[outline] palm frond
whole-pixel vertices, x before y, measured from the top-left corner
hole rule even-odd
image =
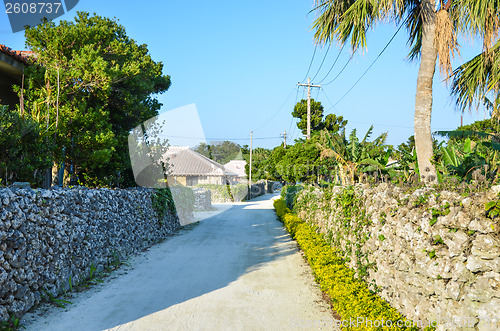
[[[341,21],[344,14],[357,0],[340,1],[330,0],[316,0],[316,7],[312,10],[319,13],[318,18],[313,22],[313,27],[316,31],[314,37],[318,43],[330,43],[335,39],[335,31]]]
[[[499,99],[500,85],[500,40],[488,52],[484,52],[478,55],[469,61],[463,64],[453,72],[453,80],[451,92],[455,99],[459,109],[463,111],[467,109],[470,110],[474,107],[479,107],[484,101],[487,94],[493,92],[495,99]]]
[[[350,39],[351,48],[353,52],[360,48],[366,48],[366,33],[376,20],[380,20],[386,11],[388,11],[388,3],[392,2],[387,0],[376,1],[370,0],[365,0],[329,1],[323,0],[320,2],[327,5],[318,7],[320,14],[318,18],[314,21],[313,27],[316,31],[315,38],[318,43],[326,43],[336,39],[343,45]],[[385,7],[380,7],[381,3]]]
[[[491,139],[496,138],[496,135],[489,133],[479,131],[465,130],[456,130],[452,131],[439,131],[433,132],[436,134],[443,137],[458,139],[463,139],[472,137],[476,137],[482,139]]]
[[[461,21],[459,26],[462,33],[469,34],[479,35],[483,37],[484,51],[490,49],[496,39],[498,38],[500,26],[500,13],[498,9],[500,6],[500,0],[460,0],[457,8]]]
[[[420,56],[421,49],[422,45],[422,26],[423,22],[421,14],[421,10],[420,1],[412,0],[414,1],[405,1],[406,5],[405,9],[406,13],[406,18],[404,22],[408,31],[409,36],[407,44],[411,47],[408,57],[409,61],[417,60]]]
[[[489,142],[484,142],[481,144],[487,147],[491,148],[497,151],[500,151],[500,144],[495,142],[487,141]]]

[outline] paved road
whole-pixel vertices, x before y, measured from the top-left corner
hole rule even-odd
[[[328,305],[324,302],[307,265],[303,260],[294,243],[276,219],[272,205],[272,195],[266,195],[250,202],[231,205],[218,205],[219,213],[203,220],[189,230],[185,230],[131,260],[131,268],[121,269],[121,274],[90,290],[77,295],[68,309],[52,308],[44,312],[40,310],[25,317],[24,323],[28,330],[182,330],[278,330],[289,329],[332,330],[332,315]]]

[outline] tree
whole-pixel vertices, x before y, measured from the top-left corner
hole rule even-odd
[[[409,33],[410,59],[420,58],[420,66],[417,81],[414,122],[415,128],[415,140],[421,181],[432,184],[438,180],[436,170],[431,161],[433,154],[431,130],[432,94],[433,79],[438,56],[441,72],[447,79],[451,72],[451,59],[457,50],[456,36],[458,32],[468,35],[482,35],[486,49],[490,48],[493,40],[497,37],[499,25],[497,0],[439,0],[396,0],[351,0],[347,1],[331,0],[316,0],[319,15],[314,24],[316,39],[318,43],[332,42],[336,37],[343,45],[350,39],[353,53],[359,48],[366,48],[366,32],[378,21],[391,20],[405,25]]]
[[[8,185],[15,181],[22,181],[29,182],[35,186],[40,186],[44,178],[44,170],[51,164],[50,147],[46,142],[37,123],[27,116],[21,116],[18,111],[10,111],[7,106],[0,105],[0,183],[4,185]]]
[[[371,126],[366,133],[361,142],[356,135],[357,130],[353,129],[347,139],[345,132],[332,134],[326,130],[322,132],[318,145],[321,149],[321,157],[326,159],[330,158],[336,160],[336,176],[343,185],[353,185],[361,173],[378,171],[380,175],[387,170],[386,167],[392,152],[392,147],[385,144],[387,133],[383,133],[372,142],[368,141],[373,131],[373,126]]]
[[[318,102],[311,98],[311,131],[319,131],[323,129],[327,129],[329,131],[336,132],[344,129],[347,124],[347,120],[344,120],[342,116],[338,116],[338,117],[334,114],[329,114],[324,119],[324,109],[320,102]],[[301,119],[297,124],[297,127],[301,130],[304,135],[307,133],[307,100],[303,99],[294,106],[292,114],[293,117]]]
[[[230,141],[223,141],[221,142],[217,142],[210,144],[201,143],[193,149],[195,151],[219,163],[224,164],[228,163],[229,161],[233,160],[237,157],[241,150],[240,145]]]
[[[320,150],[316,143],[316,137],[313,137],[308,140],[299,140],[293,145],[287,148],[285,153],[276,165],[276,170],[279,176],[286,181],[295,183],[298,182],[314,182],[318,178],[317,167],[317,162],[320,157]]]
[[[58,25],[48,21],[35,27],[26,29],[26,44],[35,54],[35,62],[27,68],[25,88],[23,92],[26,107],[31,116],[53,136],[54,156],[57,165],[66,163],[65,169],[73,170],[73,180],[87,185],[133,185],[134,181],[131,168],[127,142],[130,130],[158,114],[161,104],[155,99],[154,95],[165,92],[170,86],[170,77],[162,74],[163,65],[152,60],[146,45],[140,45],[126,35],[125,29],[114,20],[98,16],[91,16],[87,13],[79,12],[73,21],[60,21]],[[64,176],[67,183],[69,173]]]
[[[500,120],[500,41],[499,41],[490,49],[483,52],[459,67],[454,71],[453,76],[452,93],[456,100],[457,105],[462,111],[471,110],[474,106],[478,108],[482,104],[491,111],[492,116]]]

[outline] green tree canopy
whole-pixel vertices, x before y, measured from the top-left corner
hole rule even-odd
[[[232,160],[236,159],[240,153],[241,149],[240,145],[230,141],[222,141],[209,144],[201,143],[193,149],[195,151],[221,164],[225,164]]]
[[[323,129],[327,129],[328,131],[335,132],[343,130],[347,124],[347,120],[344,120],[342,116],[338,116],[338,117],[334,114],[330,114],[324,117],[324,109],[320,102],[311,99],[311,132],[318,131]],[[294,106],[292,114],[293,117],[301,119],[297,124],[297,127],[301,130],[304,135],[307,133],[307,100],[303,99]]]
[[[127,144],[127,138],[130,130],[145,121],[157,115],[161,105],[154,96],[165,91],[170,87],[170,77],[163,75],[163,64],[152,60],[146,45],[140,45],[126,35],[125,28],[111,19],[78,11],[75,21],[46,22],[35,27],[26,29],[26,44],[36,55],[34,64],[27,68],[24,95],[26,111],[52,136],[55,147],[54,159],[57,163],[64,162],[73,168],[76,176],[83,184],[108,185],[132,185],[133,181]]]

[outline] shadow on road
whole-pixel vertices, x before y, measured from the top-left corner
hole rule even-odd
[[[114,279],[90,296],[78,302],[66,312],[60,312],[33,326],[29,325],[29,329],[64,330],[99,330],[116,327],[152,314],[225,287],[246,274],[259,269],[263,265],[283,258],[296,252],[295,246],[277,218],[272,207],[271,195],[267,195],[245,203],[236,204],[218,215],[205,219],[192,229],[173,237],[154,247],[134,262],[133,269],[127,274]]]

